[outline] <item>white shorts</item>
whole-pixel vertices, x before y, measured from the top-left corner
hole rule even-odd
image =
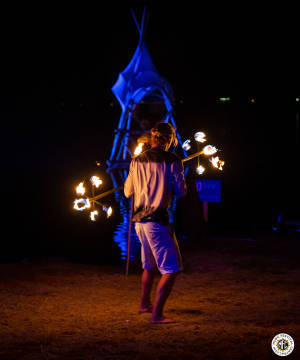
[[[151,269],[157,266],[161,274],[174,273],[182,270],[182,260],[178,244],[174,234],[170,226],[162,225],[156,222],[135,222],[135,229],[141,243],[141,257],[143,269]]]

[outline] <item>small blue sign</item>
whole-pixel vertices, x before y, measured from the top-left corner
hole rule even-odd
[[[221,181],[219,180],[196,180],[196,185],[200,200],[204,202],[220,202],[221,200]]]

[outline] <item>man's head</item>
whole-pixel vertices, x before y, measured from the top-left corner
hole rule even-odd
[[[157,124],[151,129],[151,139],[152,147],[158,147],[163,149],[167,151],[174,142],[175,147],[178,143],[176,135],[176,132],[174,128],[171,124],[163,122],[161,122]]]

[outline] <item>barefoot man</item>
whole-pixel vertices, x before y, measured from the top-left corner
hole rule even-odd
[[[171,203],[173,194],[184,196],[186,192],[186,186],[183,173],[183,166],[181,161],[175,154],[167,152],[173,142],[177,144],[175,129],[168,123],[160,122],[151,131],[151,148],[133,159],[130,165],[129,174],[125,182],[124,191],[126,197],[134,196],[134,210],[132,219],[135,223],[135,229],[141,243],[141,258],[143,267],[141,301],[139,313],[152,313],[151,323],[167,323],[172,321],[163,316],[163,308],[171,291],[177,275],[182,268],[181,256],[174,232],[170,223],[168,209]],[[157,286],[155,302],[153,307],[150,299],[156,266],[162,275]]]

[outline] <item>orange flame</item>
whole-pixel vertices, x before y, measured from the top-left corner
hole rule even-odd
[[[191,149],[190,140],[187,140],[183,143],[182,148],[187,151]]]
[[[90,205],[89,199],[85,198],[87,199],[82,198],[80,199],[76,199],[74,202],[74,209],[81,211],[86,210],[84,209],[90,208],[91,204]],[[83,205],[81,206],[78,205]]]
[[[91,179],[90,179],[93,185],[96,186],[97,189],[103,182],[98,176],[92,176]]]
[[[223,165],[224,167],[225,162],[219,159],[219,157],[213,157],[208,160],[212,163],[212,165],[220,170],[223,170]]]
[[[215,154],[218,150],[217,148],[211,145],[208,145],[203,148],[203,153],[206,155],[211,155]]]
[[[103,212],[104,210],[107,214],[107,218],[110,217],[113,211],[112,207],[106,208],[108,207],[102,206]]]
[[[205,172],[205,168],[201,165],[199,165],[196,169],[197,174],[201,175],[202,174]]]
[[[142,142],[140,142],[137,146],[134,152],[134,155],[137,156],[140,154],[141,154],[143,147],[144,143]]]
[[[202,143],[206,141],[208,139],[204,138],[206,137],[206,134],[202,132],[198,132],[194,134],[194,138],[197,142],[201,142]]]
[[[95,210],[90,213],[90,217],[92,221],[96,221],[96,218],[94,218],[98,215],[98,211],[96,210]]]
[[[79,195],[84,195],[85,193],[85,187],[83,186],[83,182],[81,182],[76,188],[76,193]]]

